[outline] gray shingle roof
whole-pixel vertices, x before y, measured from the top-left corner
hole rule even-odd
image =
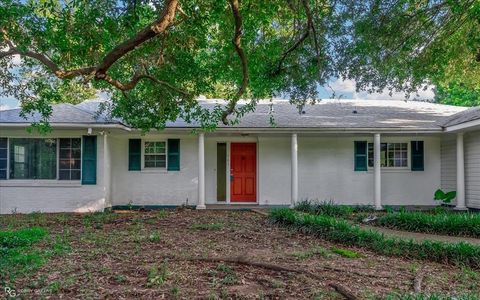
[[[258,104],[255,111],[244,116],[238,124],[232,127],[239,128],[271,128],[270,121],[270,106],[273,110],[272,114],[277,128],[350,128],[354,129],[363,128],[380,128],[436,129],[440,129],[442,123],[447,118],[467,108],[425,102],[409,101],[373,100],[321,100],[318,104],[305,106],[303,114],[299,114],[297,108],[286,101],[272,101],[272,105],[264,102]],[[187,124],[181,119],[167,124],[167,127],[193,127],[197,124]],[[201,105],[214,107],[212,103],[207,101]],[[220,128],[227,126],[220,124]]]
[[[456,125],[472,121],[480,119],[480,107],[475,107],[458,113],[447,119],[442,125],[445,127],[453,126]]]
[[[277,128],[323,128],[328,129],[332,128],[353,129],[363,128],[410,129],[439,129],[451,117],[467,108],[412,101],[370,100],[322,100],[314,105],[307,105],[304,109],[304,113],[300,114],[296,107],[283,100],[276,100],[271,102],[261,101],[257,106],[255,111],[244,116],[238,124],[232,127],[237,128],[273,128],[270,124],[271,115]],[[50,120],[51,124],[60,123],[121,123],[121,120],[110,120],[103,116],[96,114],[100,101],[88,101],[79,105],[61,104],[53,106],[53,113]],[[38,115],[26,120],[19,116],[19,109],[0,111],[0,123],[23,123],[38,120]],[[191,128],[198,127],[198,124],[189,124],[180,119],[174,122],[167,123],[167,128]],[[209,101],[201,101],[201,105],[212,109],[216,103],[222,104],[222,101],[207,100]],[[219,124],[219,128],[226,128],[224,124]]]
[[[53,124],[57,123],[68,124],[92,124],[96,123],[99,124],[120,123],[116,121],[107,120],[105,117],[96,115],[95,111],[86,110],[71,104],[57,104],[52,107],[52,114],[49,120],[49,122]],[[19,115],[21,109],[12,109],[10,110],[0,111],[0,123],[28,123],[40,121],[41,117],[39,113],[34,113],[33,115],[29,115],[26,119]]]

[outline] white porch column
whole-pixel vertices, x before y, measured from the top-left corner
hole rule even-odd
[[[457,195],[456,193],[457,204],[455,208],[457,210],[466,210],[465,191],[465,181],[464,158],[464,133],[457,133],[457,146],[456,150],[457,166]]]
[[[297,134],[293,133],[291,137],[291,203],[290,207],[294,207],[298,200],[298,151]]]
[[[105,204],[105,208],[110,207],[112,206],[111,195],[111,161],[110,154],[111,148],[110,146],[107,132],[103,132],[103,149],[104,153],[103,158],[104,166],[103,170],[104,174],[104,186]]]
[[[198,161],[199,165],[198,166],[199,170],[198,179],[198,203],[196,207],[196,209],[206,209],[205,202],[205,161],[204,138],[204,133],[199,133],[198,140]]]
[[[382,209],[381,198],[381,138],[379,133],[375,133],[377,134],[374,134],[374,198],[375,208],[376,210],[380,210]]]

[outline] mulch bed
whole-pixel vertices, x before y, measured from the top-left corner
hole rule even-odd
[[[14,289],[26,291],[23,296],[28,297],[30,292],[45,288],[43,296],[47,298],[66,298],[155,299],[159,298],[206,299],[230,298],[237,299],[307,299],[311,298],[344,299],[331,285],[338,284],[352,292],[360,299],[382,297],[392,293],[413,292],[415,278],[420,269],[422,273],[422,291],[449,294],[464,292],[480,293],[479,279],[472,279],[472,273],[455,267],[415,260],[381,256],[371,252],[335,244],[270,224],[265,216],[254,212],[236,211],[198,211],[186,209],[175,210],[111,214],[109,218],[98,219],[76,214],[47,214],[34,220],[28,215],[10,216],[0,216],[0,227],[11,226],[17,227],[39,225],[48,229],[51,236],[63,236],[70,242],[71,250],[65,254],[53,257],[38,271],[16,279]],[[303,272],[280,271],[259,266],[226,261],[222,263],[221,258],[237,259],[298,270]],[[333,248],[349,249],[360,254],[360,258],[349,258],[328,252]],[[317,253],[311,249],[325,248],[328,255]],[[217,258],[212,261],[191,258]],[[159,271],[160,275],[153,275],[155,270]]]

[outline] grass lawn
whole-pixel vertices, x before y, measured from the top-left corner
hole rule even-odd
[[[126,214],[109,213],[80,215],[74,214],[40,214],[0,216],[0,244],[2,252],[2,265],[9,271],[0,273],[1,292],[7,287],[26,298],[34,296],[77,298],[187,298],[198,297],[202,299],[249,298],[344,299],[329,284],[340,284],[356,294],[359,299],[397,299],[395,295],[412,293],[414,277],[421,271],[423,275],[422,292],[429,294],[455,295],[480,294],[480,274],[468,268],[399,257],[387,257],[362,249],[331,242],[269,223],[265,216],[251,212],[169,210]],[[262,264],[303,271],[299,273],[264,268]],[[24,258],[33,255],[33,264]],[[235,263],[247,260],[258,264]],[[5,253],[18,259],[5,259]],[[431,299],[418,297],[400,299]],[[473,295],[464,299],[478,299]],[[226,262],[218,258],[230,258]]]

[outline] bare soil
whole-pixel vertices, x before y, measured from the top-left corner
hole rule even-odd
[[[0,216],[0,228],[11,227],[41,226],[47,228],[51,237],[64,238],[70,245],[70,250],[63,254],[51,257],[39,270],[17,278],[13,286],[24,297],[95,299],[99,298],[118,299],[176,299],[344,299],[329,284],[338,284],[348,289],[360,299],[380,299],[390,295],[414,292],[414,279],[420,270],[424,274],[421,288],[423,292],[453,295],[460,293],[480,293],[479,274],[461,268],[405,258],[383,256],[361,249],[331,243],[314,237],[271,224],[264,215],[242,211],[200,211],[179,209],[162,211],[82,215],[74,214],[53,214]],[[188,260],[199,257],[220,258],[225,257],[251,261],[305,271],[305,273],[295,273],[236,263]],[[360,254],[355,258],[349,258],[338,254],[338,248],[350,250]],[[48,247],[39,243],[38,247]]]

